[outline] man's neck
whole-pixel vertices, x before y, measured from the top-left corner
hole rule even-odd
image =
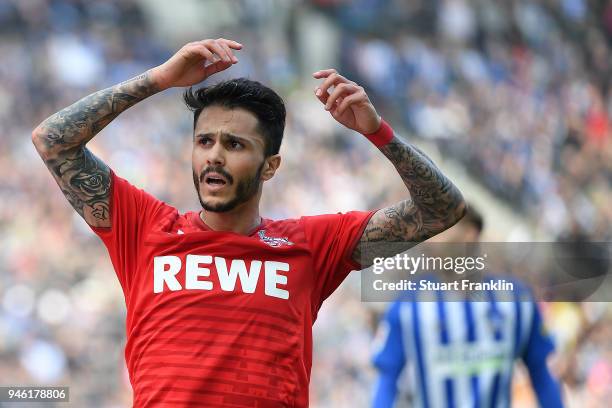
[[[212,212],[204,210],[200,211],[200,217],[203,221],[211,230],[218,231],[224,231],[233,232],[244,235],[248,235],[261,224],[262,220],[259,214],[259,210],[258,206],[246,206],[241,208],[236,208],[227,212]]]

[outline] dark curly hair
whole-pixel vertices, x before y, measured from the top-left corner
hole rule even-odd
[[[258,120],[258,132],[266,138],[265,153],[266,157],[279,153],[284,131],[286,111],[285,105],[281,97],[271,89],[258,82],[244,78],[238,78],[221,82],[215,85],[194,90],[191,86],[183,95],[186,104],[194,114],[194,131],[199,116],[204,108],[211,106],[219,106],[230,109],[241,108],[251,112]]]

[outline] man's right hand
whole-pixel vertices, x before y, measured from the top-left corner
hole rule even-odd
[[[210,39],[189,43],[184,46],[167,61],[161,65],[154,68],[149,72],[154,83],[162,90],[173,87],[184,87],[196,84],[216,73],[224,70],[239,61],[234,55],[233,50],[242,50],[242,44],[228,39],[219,38],[215,40]]]

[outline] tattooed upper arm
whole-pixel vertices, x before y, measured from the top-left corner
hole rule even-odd
[[[44,159],[45,163],[65,196],[73,207],[89,225],[96,227],[111,227],[111,221],[110,215],[111,185],[110,168],[86,147],[82,146],[64,151],[54,157]]]
[[[121,113],[138,102],[160,91],[148,72],[114,86],[95,92],[54,114],[41,123],[32,133],[33,143],[69,202],[89,225],[99,227],[110,227],[110,198],[111,184],[109,167],[87,149],[84,145]]]
[[[374,256],[393,256],[397,251],[397,246],[390,247],[383,244],[391,242],[406,244],[403,250],[407,250],[417,242],[423,240],[425,232],[423,228],[423,220],[421,215],[413,203],[411,199],[397,203],[392,206],[378,210],[370,219],[363,231],[362,235],[355,248],[352,256],[353,260],[365,267],[370,265]],[[363,251],[365,245],[369,244],[365,251]]]
[[[420,242],[424,241],[452,226],[463,216],[464,207],[462,203],[458,211],[449,213],[447,217],[433,217],[426,211],[419,209],[412,200],[408,199],[391,206],[378,210],[369,220],[353,252],[352,259],[364,267],[371,265],[374,257],[388,257],[406,251]],[[394,243],[394,245],[383,245],[386,243]]]

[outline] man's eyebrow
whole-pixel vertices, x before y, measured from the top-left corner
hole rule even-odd
[[[252,143],[252,141],[246,138],[236,135],[228,133],[221,133],[222,138],[223,137],[227,137],[235,139],[237,139],[246,143]],[[200,139],[206,137],[212,137],[216,134],[212,133],[200,133],[195,136],[195,140]]]

